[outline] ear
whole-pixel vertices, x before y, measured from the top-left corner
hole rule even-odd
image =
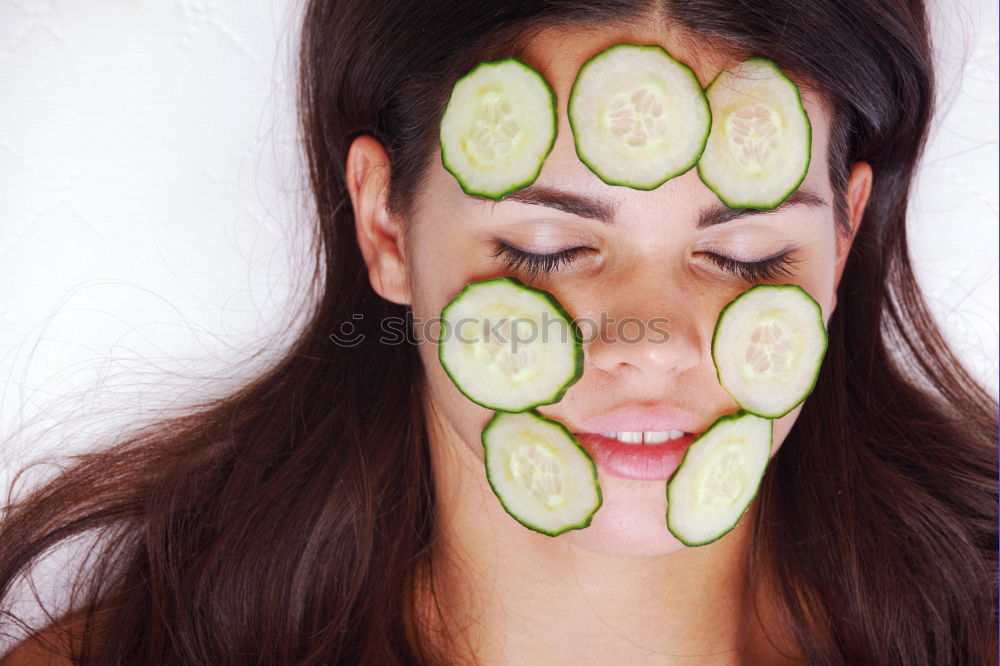
[[[359,136],[350,146],[347,157],[346,170],[347,186],[354,213],[356,237],[367,268],[370,283],[375,291],[386,300],[401,304],[408,304],[411,298],[405,267],[402,226],[388,211],[388,197],[391,173],[388,156],[382,145],[371,136]]]
[[[836,257],[835,284],[832,307],[836,307],[837,290],[839,286],[849,253],[860,226],[871,192],[873,177],[873,173],[869,164],[865,162],[858,162],[853,165],[845,193],[847,206],[847,217],[848,233],[838,232]]]

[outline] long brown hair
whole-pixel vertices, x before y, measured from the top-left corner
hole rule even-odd
[[[109,449],[76,457],[66,471],[27,497],[5,507],[0,525],[0,622],[14,628],[13,597],[36,563],[59,544],[87,535],[94,543],[72,589],[69,649],[79,664],[437,664],[458,658],[432,653],[415,618],[414,576],[430,564],[435,508],[422,406],[422,371],[414,346],[379,344],[379,331],[363,329],[387,316],[405,316],[405,308],[384,301],[371,290],[354,236],[352,211],[345,194],[345,156],[352,139],[367,133],[384,143],[391,159],[391,205],[404,216],[433,150],[439,117],[452,83],[476,61],[513,53],[540,27],[663,16],[735,54],[762,55],[815,85],[829,103],[834,121],[830,160],[834,189],[843,194],[850,162],[869,161],[876,173],[873,192],[839,288],[838,308],[829,323],[830,347],[817,385],[766,477],[756,510],[748,580],[775,580],[786,617],[809,664],[986,664],[996,659],[997,406],[950,352],[923,302],[909,263],[905,224],[908,192],[932,112],[933,82],[925,12],[920,0],[673,0],[660,4],[622,0],[524,0],[483,5],[462,0],[311,0],[306,8],[300,62],[300,114],[317,219],[314,311],[286,357],[236,393],[136,432]],[[359,322],[366,339],[354,347],[337,346],[327,337],[346,321]]]

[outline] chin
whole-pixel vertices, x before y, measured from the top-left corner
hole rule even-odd
[[[564,536],[574,547],[599,554],[620,556],[649,557],[669,554],[688,548],[669,532],[666,525],[666,484],[662,481],[641,481],[624,479],[601,473],[599,477],[603,498],[602,506],[594,516],[590,526],[584,529],[567,532]]]

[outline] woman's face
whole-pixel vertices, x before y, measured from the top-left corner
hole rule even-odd
[[[710,351],[713,328],[722,306],[756,282],[799,284],[817,300],[827,320],[833,309],[840,265],[848,244],[837,232],[827,162],[829,117],[818,99],[804,92],[804,104],[813,127],[812,161],[797,195],[777,210],[733,215],[701,181],[694,169],[649,192],[606,185],[577,158],[566,113],[568,95],[579,68],[590,56],[615,43],[658,43],[694,69],[703,86],[732,61],[684,46],[675,35],[617,28],[585,31],[553,30],[537,36],[520,57],[544,76],[558,97],[558,138],[535,184],[498,203],[466,195],[435,154],[408,221],[402,248],[412,310],[418,322],[433,319],[467,282],[508,274],[553,293],[574,318],[605,324],[586,329],[584,374],[559,403],[538,409],[576,433],[639,430],[703,432],[719,417],[739,409],[718,383]],[[590,527],[558,537],[596,551],[630,554],[660,554],[684,548],[665,528],[665,479],[679,458],[653,480],[629,478],[601,463],[598,468],[604,500]],[[440,367],[434,343],[420,345],[427,380],[426,404],[441,446],[468,447],[467,453],[483,459],[480,434],[492,413],[463,397]],[[549,273],[513,269],[497,251],[504,246],[539,255],[574,250]],[[786,273],[744,267],[735,271],[721,257],[748,264],[784,256]],[[799,408],[775,422],[772,454],[777,452],[799,413]]]

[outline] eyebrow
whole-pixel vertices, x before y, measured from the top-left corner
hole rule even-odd
[[[613,225],[618,206],[610,202],[576,194],[545,186],[533,185],[513,192],[500,201],[512,201],[555,209],[580,217],[597,220],[605,224]],[[811,207],[824,207],[829,205],[823,197],[805,188],[799,188],[779,206],[771,210],[750,208],[730,208],[720,203],[705,209],[700,213],[696,226],[699,230],[738,219],[756,215],[771,214],[799,205]]]
[[[543,186],[533,185],[516,191],[505,197],[502,201],[512,201],[551,208],[580,217],[597,220],[608,225],[614,224],[614,219],[618,208],[612,203]]]
[[[773,209],[737,208],[730,208],[721,203],[703,210],[699,216],[696,226],[698,230],[750,216],[775,213],[795,206],[802,205],[810,207],[824,207],[828,205],[823,197],[805,188],[799,188],[779,206]]]

